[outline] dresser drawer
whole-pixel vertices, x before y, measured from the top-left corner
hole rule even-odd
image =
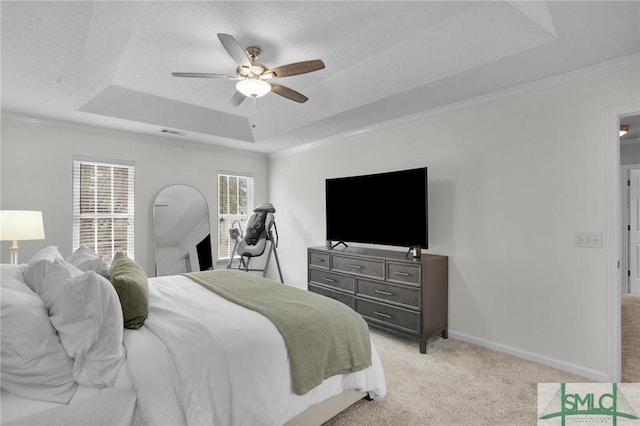
[[[328,297],[343,303],[351,308],[355,310],[355,298],[347,294],[341,292],[329,290],[329,289],[312,284],[308,284],[308,290],[314,293],[319,294],[323,296]]]
[[[356,310],[366,319],[372,320],[380,324],[393,326],[418,335],[421,331],[421,318],[420,313],[371,301],[360,299],[356,299]]]
[[[309,253],[309,260],[308,258],[309,265],[316,267],[327,269],[330,267],[329,262],[329,253],[323,253],[311,251]]]
[[[403,305],[410,308],[416,309],[420,309],[420,288],[416,287],[404,287],[387,283],[371,281],[358,278],[356,294],[359,296],[364,296],[378,299],[382,301]]]
[[[418,265],[414,265],[403,263],[388,262],[386,272],[387,270],[386,279],[391,282],[396,282],[417,285],[419,286],[421,282],[421,267]]]
[[[311,283],[316,283],[325,286],[333,287],[350,293],[354,293],[355,287],[355,279],[356,278],[333,273],[326,271],[313,269],[309,269],[309,279]]]
[[[332,270],[338,271],[370,277],[384,279],[384,260],[373,260],[343,256],[337,255],[332,256]]]

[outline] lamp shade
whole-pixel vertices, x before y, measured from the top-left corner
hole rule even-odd
[[[45,239],[42,215],[42,211],[0,210],[0,240],[36,240]]]
[[[260,97],[266,94],[271,91],[271,85],[265,81],[258,78],[246,78],[248,79],[241,80],[236,83],[236,88],[239,92],[248,97]]]

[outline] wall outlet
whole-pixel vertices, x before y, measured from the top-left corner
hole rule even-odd
[[[592,248],[603,248],[603,237],[601,233],[593,233],[575,232],[575,247]]]

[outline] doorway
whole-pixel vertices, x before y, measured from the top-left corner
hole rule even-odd
[[[620,183],[622,170],[621,163],[620,124],[626,117],[640,115],[640,103],[635,103],[612,108],[608,111],[605,144],[605,159],[606,177],[605,187],[606,231],[606,268],[607,278],[606,282],[607,304],[607,328],[608,332],[607,343],[608,375],[611,382],[620,382],[621,378],[621,305],[623,285],[622,274],[622,251],[623,235],[622,228],[623,224],[622,215],[623,210]]]
[[[624,115],[619,118],[620,126],[620,155],[621,199],[622,231],[621,246],[621,294],[629,293],[640,294],[640,114]]]
[[[640,293],[640,163],[629,164],[629,161],[637,161],[640,156],[640,138],[633,139],[626,145],[621,137],[621,185],[622,209],[621,270],[621,279],[622,293]],[[637,118],[640,124],[640,114]]]

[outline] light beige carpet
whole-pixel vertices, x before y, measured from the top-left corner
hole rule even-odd
[[[420,354],[415,340],[372,329],[372,337],[382,360],[387,380],[388,393],[382,401],[360,401],[326,423],[325,426],[362,425],[532,425],[536,425],[537,382],[563,383],[590,382],[582,377],[454,339],[429,340],[427,355]]]
[[[621,324],[622,373],[622,382],[640,382],[640,294],[628,294],[623,296],[622,301]]]

